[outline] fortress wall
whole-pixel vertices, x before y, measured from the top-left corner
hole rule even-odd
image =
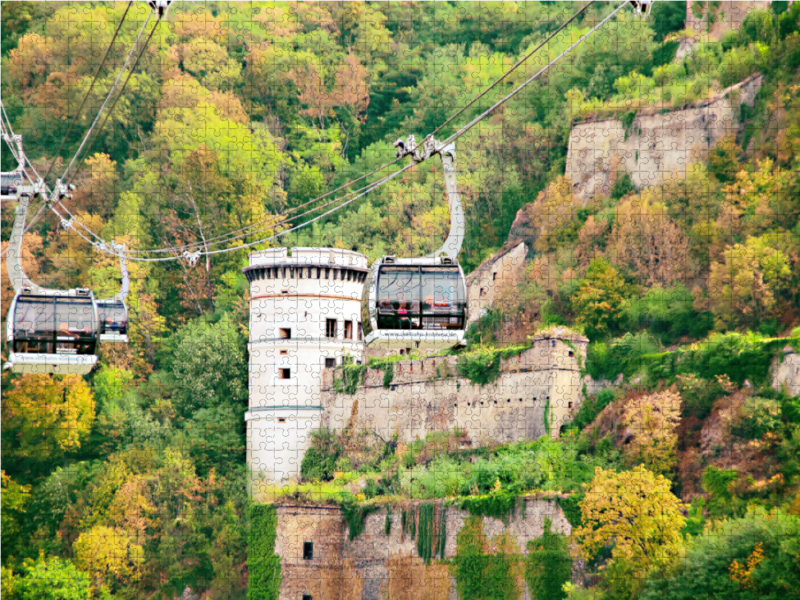
[[[726,90],[714,99],[679,110],[662,113],[637,115],[627,133],[620,120],[614,118],[576,124],[571,131],[565,173],[573,182],[577,194],[585,201],[598,193],[608,195],[614,178],[628,172],[636,189],[662,184],[672,179],[683,180],[691,164],[705,160],[709,151],[727,135],[736,134],[739,129],[738,117],[741,104],[753,105],[763,77],[757,74]]]
[[[386,440],[397,434],[399,440],[406,443],[423,438],[429,433],[462,429],[476,445],[536,439],[548,432],[544,413],[549,416],[549,434],[556,437],[561,426],[569,422],[580,407],[583,397],[583,385],[576,351],[585,359],[586,341],[575,335],[575,340],[567,344],[562,339],[549,337],[537,339],[532,348],[517,356],[501,361],[499,379],[482,387],[456,375],[456,357],[432,357],[395,363],[391,385],[384,387],[384,371],[367,369],[365,383],[353,395],[335,392],[333,378],[340,375],[340,371],[327,369],[323,372],[322,401],[324,409],[322,426],[335,430],[342,430],[354,414],[357,426],[374,430]]]
[[[348,526],[339,508],[334,506],[305,506],[279,505],[277,509],[277,534],[275,551],[281,558],[281,575],[280,600],[297,600],[309,594],[315,600],[380,600],[384,598],[389,576],[388,564],[391,559],[404,558],[422,573],[426,568],[417,551],[417,539],[401,529],[401,507],[394,507],[388,536],[386,532],[386,510],[380,510],[365,517],[363,531],[351,541]],[[522,499],[524,509],[520,507],[508,518],[508,522],[490,517],[482,517],[484,534],[489,541],[507,532],[511,535],[520,554],[526,554],[528,542],[543,535],[545,519],[551,520],[552,530],[567,535],[571,535],[571,527],[555,499],[530,496]],[[454,507],[444,507],[443,500],[436,500],[436,515],[445,514],[445,558],[455,557],[457,550],[457,535],[470,516],[467,511]],[[436,574],[449,580],[444,582],[450,589],[449,598],[456,600],[455,586],[448,571],[444,570]],[[303,542],[312,542],[314,554],[312,560],[303,560]],[[405,506],[409,514],[416,514],[420,501],[414,501]]]
[[[470,323],[476,321],[485,314],[495,301],[499,291],[505,287],[514,286],[521,282],[524,277],[528,247],[523,241],[511,248],[501,251],[483,264],[466,278]]]

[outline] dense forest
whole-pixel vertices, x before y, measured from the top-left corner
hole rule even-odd
[[[800,5],[776,1],[718,40],[685,29],[685,2],[658,2],[644,21],[625,9],[593,37],[458,140],[459,184],[467,215],[467,237],[459,260],[468,273],[501,248],[520,209],[539,229],[523,283],[501,291],[497,304],[469,331],[469,345],[459,356],[459,374],[484,383],[499,354],[517,351],[541,327],[564,324],[591,339],[585,372],[619,384],[588,399],[562,437],[461,453],[457,431],[405,447],[355,431],[318,433],[303,465],[304,480],[276,495],[325,497],[358,516],[385,499],[458,497],[487,514],[503,514],[523,492],[573,492],[564,508],[575,527],[571,550],[557,539],[545,551],[586,564],[583,583],[539,587],[538,598],[798,598],[800,585],[800,399],[769,386],[768,366],[788,343],[800,350]],[[534,48],[578,9],[573,2],[206,3],[173,3],[73,179],[77,189],[65,205],[94,232],[134,249],[177,248],[285,214],[394,159],[393,141],[413,133],[420,141]],[[188,587],[211,598],[246,598],[249,513],[243,415],[247,401],[248,284],[241,272],[249,250],[243,248],[197,261],[132,262],[130,345],[104,349],[92,375],[2,375],[2,588],[9,599],[174,598]],[[11,122],[40,173],[61,174],[81,143],[150,9],[145,3],[2,2],[2,100]],[[615,114],[628,123],[642,107],[678,108],[706,98],[758,71],[765,77],[754,107],[741,108],[741,133],[724,140],[682,181],[637,191],[622,173],[609,193],[581,202],[564,174],[568,135],[575,121]],[[283,246],[334,246],[369,254],[419,255],[439,246],[450,222],[437,160],[416,167],[332,215],[268,243]],[[119,287],[119,265],[47,215],[30,228],[22,244],[26,273],[38,283],[57,288],[89,287],[106,297]],[[436,135],[446,137],[539,70],[617,6],[598,1],[495,89]],[[90,86],[124,11],[130,10],[95,85]],[[4,202],[2,238],[6,247],[14,210]],[[718,19],[720,2],[694,2],[696,9]],[[691,52],[675,60],[681,39],[699,37]],[[3,264],[2,306],[14,296]],[[461,598],[501,598],[464,587]],[[12,155],[3,147],[2,170],[16,168]],[[608,521],[609,502],[627,518]],[[699,440],[710,427],[718,435],[712,445]],[[90,87],[91,92],[71,131],[70,123]],[[230,248],[259,239],[258,235],[230,242]],[[622,436],[620,423],[637,435]]]

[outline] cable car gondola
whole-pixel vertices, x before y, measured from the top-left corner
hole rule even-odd
[[[9,360],[6,367],[20,373],[88,374],[97,363],[97,343],[106,341],[127,342],[127,311],[124,300],[128,290],[128,276],[124,259],[121,255],[123,282],[121,291],[113,299],[97,300],[90,289],[55,290],[43,288],[30,281],[23,272],[20,257],[21,244],[30,197],[26,194],[20,196],[8,249],[7,264],[9,278],[16,292],[7,316],[7,339],[9,350]],[[104,319],[101,325],[100,314]]]
[[[468,320],[465,278],[457,259],[463,240],[465,228],[464,216],[457,188],[455,147],[453,143],[443,146],[430,137],[423,144],[422,153],[411,135],[406,142],[395,142],[398,156],[409,154],[419,163],[437,153],[442,161],[450,214],[450,232],[443,246],[432,255],[416,258],[401,258],[394,256],[386,256],[374,262],[364,289],[364,314],[362,321],[365,331],[365,341],[370,348],[387,349],[417,348],[422,349],[440,349],[462,344]]]
[[[97,361],[96,351],[97,337],[97,304],[90,289],[76,289],[62,292],[58,295],[50,293],[42,294],[29,288],[24,288],[15,296],[10,308],[7,325],[7,337],[10,354],[9,360],[15,373],[72,373],[85,374],[91,371]]]

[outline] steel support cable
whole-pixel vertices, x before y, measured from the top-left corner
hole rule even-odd
[[[568,48],[533,76],[527,80],[513,91],[449,137],[443,144],[449,143],[462,135],[504,103],[510,99],[532,82],[549,70],[552,66],[582,43],[628,4],[630,0],[625,0],[621,5],[591,29]],[[233,251],[263,243],[304,227],[344,207],[392,179],[415,164],[411,163],[393,174],[380,180],[374,184],[365,187],[363,192],[321,215],[290,229],[275,235],[229,249],[222,249],[209,252],[200,252],[201,255],[209,255]],[[144,262],[158,262],[177,259],[181,257],[172,257],[143,259],[131,256],[126,253],[127,258]],[[94,246],[99,246],[83,236],[81,236]],[[81,224],[86,229],[95,237],[100,238]],[[101,240],[103,245],[107,247],[107,243]]]
[[[44,180],[49,176],[62,149],[77,120],[79,117],[86,102],[90,95],[97,80],[103,68],[121,28],[134,1],[130,0],[119,22],[99,67],[77,111],[74,116],[66,133],[62,139],[58,149],[54,156],[52,161],[45,175]]]
[[[171,253],[177,251],[189,251],[245,237],[280,224],[281,219],[274,217],[269,217],[258,222],[236,230],[209,239],[204,242],[198,241],[173,248],[141,250],[132,249],[128,251],[128,255],[134,254],[138,255],[145,254]],[[515,64],[502,76],[433,131],[430,135],[433,135],[461,114],[507,77],[529,58],[548,43],[566,27],[587,10],[594,0],[590,0],[535,48]],[[323,199],[364,179],[377,172],[398,162],[402,158],[398,158],[375,169],[368,173],[316,198],[291,209],[286,213],[282,217]],[[320,209],[332,204],[328,202],[316,209]],[[295,218],[308,214],[308,211],[294,217]],[[287,219],[283,218],[283,223]]]
[[[149,43],[163,18],[158,17],[156,23],[150,32],[142,48],[137,57],[135,62],[130,69],[120,91],[116,96],[110,108],[98,129],[98,134],[94,136],[86,152],[79,161],[75,169],[67,181],[67,185],[72,181],[82,165],[86,156],[90,154],[94,144],[108,119],[113,112],[117,102],[123,95],[126,87],[131,77],[135,71]],[[145,23],[146,25],[152,15],[152,10]],[[144,25],[140,34],[144,31]]]
[[[557,35],[584,12],[596,1],[591,0],[575,13],[543,41],[511,67],[511,68],[487,88],[472,100],[435,129],[430,135],[433,136],[478,101],[496,86],[504,80],[521,65],[527,61],[531,56],[537,52],[547,44]]]
[[[336,207],[322,214],[291,228],[261,239],[234,247],[199,253],[203,255],[212,255],[241,250],[247,248],[270,241],[302,228],[333,213],[363,196],[413,167],[417,163],[409,163],[408,165],[374,183],[364,187],[362,192]],[[158,258],[141,258],[111,249],[106,242],[95,242],[76,229],[75,231],[82,239],[95,248],[108,254],[134,261],[143,262],[164,262],[178,260],[183,256],[174,256]],[[51,211],[60,219],[64,218],[52,204],[47,204]]]
[[[568,48],[534,75],[507,95],[453,134],[442,143],[445,145],[455,140],[462,135],[504,103],[508,101],[528,85],[550,69],[556,63],[562,58],[568,54],[614,16],[628,4],[630,0],[625,0],[622,4],[580,38]]]
[[[490,86],[477,96],[468,104],[458,111],[433,131],[430,135],[435,134],[475,103],[549,42],[565,28],[588,9],[595,0],[590,0],[535,48],[513,66]],[[257,223],[233,232],[212,238],[205,243],[201,242],[196,242],[173,249],[130,251],[132,253],[140,254],[166,252],[172,252],[177,249],[188,250],[208,246],[208,242],[213,242],[212,246],[221,243],[216,240],[223,241],[227,238],[231,240],[238,239],[280,223],[276,221],[258,230],[251,230],[265,221]],[[309,201],[292,210],[295,210],[320,200],[372,174],[398,162],[399,158],[378,168],[367,174],[317,198]],[[244,231],[250,227],[250,232],[244,235],[234,235]],[[329,202],[317,209],[327,206],[332,202]],[[304,216],[307,212],[294,217]]]
[[[267,229],[273,229],[279,226],[322,209],[331,204],[346,200],[350,195],[357,194],[365,190],[370,191],[378,186],[374,183],[350,192],[343,196],[330,200],[323,205],[314,207],[304,212],[289,218],[282,215],[275,216],[273,222],[260,226],[260,227],[225,240],[202,243],[198,244],[202,246],[215,246],[222,243],[240,239]],[[101,243],[107,243],[81,223],[76,218],[60,200],[56,202],[65,213],[74,221],[80,224],[82,228],[86,231]],[[144,253],[170,253],[186,251],[193,245],[185,245],[161,249],[139,251],[139,254]],[[136,256],[131,256],[132,251],[126,251],[124,255],[132,260],[136,260]]]
[[[157,253],[171,252],[177,250],[188,250],[206,245],[213,242],[213,244],[222,243],[250,235],[265,228],[269,228],[285,219],[286,215],[291,214],[309,205],[321,200],[395,164],[403,158],[398,157],[353,180],[341,185],[333,190],[290,209],[280,215],[268,217],[239,229],[207,239],[207,243],[195,242],[170,249],[140,250],[128,250],[132,254]],[[337,198],[292,218],[296,218],[325,207],[343,198]],[[366,186],[357,190],[349,192],[344,197],[363,190]]]
[[[552,33],[524,57],[514,64],[510,69],[476,97],[450,117],[429,135],[434,135],[478,101],[507,77],[534,54],[548,43],[565,28],[589,8],[596,0],[590,0]],[[178,249],[187,250],[207,246],[209,242],[215,242],[240,233],[246,230],[260,225],[269,219],[265,219],[259,222],[229,233],[212,238],[205,243],[201,242],[195,242],[173,249],[149,250],[131,250],[130,253],[142,254],[147,253],[170,252]],[[398,162],[400,157],[357,179],[351,181],[319,197],[293,208],[293,212],[307,205],[321,200],[381,170]],[[239,239],[243,236],[237,236],[229,239]],[[323,207],[331,204],[327,202]]]
[[[124,92],[126,86],[137,66],[151,39],[161,20],[160,16],[147,38],[133,65],[130,69],[123,85],[119,93],[116,97],[100,126],[98,130],[98,136],[94,137],[87,151],[83,156],[75,169],[66,183],[67,187],[77,173],[83,163],[84,158],[90,153],[93,146],[109,117],[112,114],[117,102]],[[104,240],[71,214],[59,199],[56,201],[69,215],[73,222],[82,228],[89,234],[105,246],[109,245]],[[125,64],[119,73],[118,78],[113,87],[115,87],[127,64],[128,60],[135,49],[153,13],[151,10],[129,54]],[[102,112],[102,110],[97,116],[96,122]],[[84,143],[88,137],[87,133]]]
[[[119,71],[116,78],[109,91],[95,118],[84,137],[81,143],[61,177],[64,180],[87,142],[116,89],[118,85],[122,75],[125,71],[135,51],[152,15],[152,10],[148,15],[138,34]]]

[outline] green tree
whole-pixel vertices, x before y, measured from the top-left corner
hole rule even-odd
[[[650,576],[640,597],[644,600],[693,600],[699,598],[711,600],[797,600],[800,596],[800,516],[787,514],[777,509],[769,512],[762,508],[753,508],[742,518],[713,522],[688,550],[685,559],[671,567],[660,569]]]
[[[592,339],[600,338],[612,333],[618,329],[620,318],[623,314],[625,298],[625,282],[614,267],[600,257],[591,262],[585,277],[581,281],[578,291],[572,298],[572,302],[576,315],[576,322],[583,327],[587,335]]]
[[[14,575],[4,569],[3,575],[3,596],[11,600],[89,600],[93,598],[91,583],[89,575],[77,569],[70,561],[58,558],[47,558],[40,556],[36,561],[26,560],[23,564],[19,574]]]
[[[762,319],[771,315],[775,304],[775,296],[783,290],[791,274],[788,259],[784,253],[774,247],[766,236],[748,238],[744,244],[737,244],[727,247],[724,253],[724,262],[714,262],[711,266],[707,287],[710,303],[710,308],[721,324],[731,327],[738,325],[746,325],[754,328]]]
[[[182,328],[176,335],[175,348],[172,369],[177,390],[175,407],[180,414],[188,417],[199,409],[225,405],[235,408],[242,407],[247,397],[247,366],[244,338],[232,321],[226,318],[214,324],[194,320]]]
[[[667,566],[683,552],[684,542],[681,531],[685,524],[680,501],[670,492],[671,482],[641,466],[629,471],[615,472],[597,467],[591,484],[585,484],[586,492],[581,504],[582,525],[574,531],[581,558],[593,560],[604,547],[612,546],[611,559],[606,567],[605,578],[606,585],[619,598],[632,598],[643,579],[652,568]]]

